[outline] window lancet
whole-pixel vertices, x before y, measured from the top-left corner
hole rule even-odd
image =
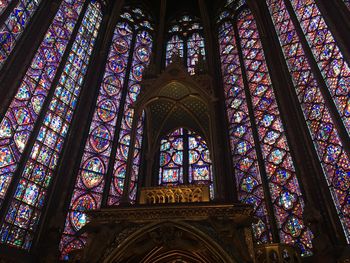
[[[49,194],[47,191],[53,180],[54,174],[58,164],[65,139],[67,135],[87,69],[97,34],[102,18],[102,14],[100,8],[100,4],[97,2],[88,6],[64,68],[54,92],[54,94],[39,130],[38,134],[28,160],[22,173],[12,201],[8,210],[0,231],[0,235],[1,241],[10,245],[29,250],[38,225],[42,212]]]
[[[115,205],[119,203],[124,191],[124,180],[126,179],[128,155],[133,119],[133,110],[130,105],[136,100],[141,88],[139,84],[142,78],[142,73],[150,60],[152,44],[151,32],[153,28],[149,19],[140,8],[125,8],[120,20],[116,25],[107,59],[104,73],[88,134],[80,164],[66,219],[64,230],[60,244],[61,258],[66,259],[72,250],[82,248],[86,242],[86,234],[77,238],[75,235],[88,221],[85,211],[99,209],[103,205],[102,200],[104,195],[108,196],[107,205]],[[140,121],[136,137],[137,145],[134,153],[133,164],[130,172],[133,180],[137,180],[137,176],[140,159],[140,152],[142,144],[142,135],[143,125]],[[130,200],[134,200],[136,192],[136,182],[130,191]],[[106,177],[111,176],[111,181]],[[112,171],[111,175],[107,171]],[[111,185],[107,185],[108,180]]]
[[[304,33],[307,41],[324,79],[349,135],[350,135],[350,106],[349,87],[350,69],[348,64],[345,60],[335,40],[314,0],[310,1],[302,0],[290,0],[297,18]]]
[[[165,58],[166,65],[170,64],[174,55],[184,58],[184,62],[190,74],[193,75],[195,74],[195,67],[199,59],[205,60],[205,50],[203,34],[203,29],[201,25],[197,19],[187,15],[183,15],[178,21],[172,23],[168,31],[169,37],[166,47],[166,60]]]
[[[168,40],[166,51],[166,65],[170,64],[173,61],[171,60],[174,55],[177,55],[181,57],[182,59],[184,56],[184,45],[183,40],[177,35],[173,35],[169,41]]]
[[[19,87],[17,92],[0,124],[0,142],[2,146],[0,148],[0,206],[5,197],[10,183],[20,161],[23,152],[41,111],[43,105],[51,88],[52,82],[55,76],[60,63],[82,9],[84,1],[76,1],[72,4],[69,0],[62,1],[62,3],[39,48],[32,61]]]
[[[166,137],[161,139],[160,152],[160,159],[159,164],[160,162],[159,175],[159,184],[162,185],[175,184],[173,185],[183,184],[183,156],[184,148],[183,129],[178,129],[173,132]]]
[[[195,133],[183,128],[179,128],[161,139],[160,145],[159,178],[159,184],[162,185],[196,184],[200,184],[202,183],[210,185],[211,191],[211,195],[213,198],[213,193],[212,184],[213,180],[212,167],[209,150],[207,144],[202,137]]]
[[[187,66],[189,71],[191,75],[195,75],[195,67],[198,62],[199,58],[201,55],[203,60],[205,57],[204,39],[203,38],[199,33],[194,33],[194,34],[190,36],[187,42]]]
[[[223,25],[223,29],[228,31],[226,35],[221,32],[220,40],[227,105],[229,123],[234,131],[231,136],[231,142],[240,142],[232,145],[233,157],[235,164],[235,169],[238,174],[236,178],[238,185],[240,199],[248,203],[254,204],[256,215],[261,217],[260,225],[254,226],[257,241],[269,242],[269,233],[264,224],[276,222],[275,226],[278,230],[281,242],[298,245],[304,255],[310,254],[311,244],[311,233],[305,226],[302,219],[302,214],[304,203],[296,175],[295,169],[277,104],[264,55],[263,49],[255,21],[249,10],[245,9],[238,14],[237,21],[237,30],[233,30],[230,24]],[[258,193],[259,199],[254,198],[257,190],[262,189],[261,185],[268,190],[269,197],[264,197],[265,201],[271,200],[272,210],[267,221],[265,207],[261,205],[262,193]],[[259,164],[261,176],[257,176],[256,151],[260,154],[263,161]],[[245,105],[252,114],[250,122],[241,107]],[[246,166],[242,166],[241,158],[248,158]],[[252,134],[256,142],[255,151],[251,150],[254,146],[251,139]],[[241,79],[242,73],[247,74],[243,77],[243,84]],[[262,184],[261,175],[266,183]],[[242,88],[236,86],[244,84]],[[237,47],[236,40],[240,47]],[[241,161],[235,163],[237,159]],[[228,65],[229,60],[232,64]]]
[[[321,91],[323,85],[318,83],[311,69],[310,62],[307,57],[303,48],[300,36],[298,34],[287,7],[284,0],[267,0],[267,2],[284,55],[294,83],[296,92],[303,112],[321,164],[331,193],[349,243],[350,235],[350,217],[347,207],[348,203],[346,195],[349,189],[347,182],[350,172],[350,162],[349,157],[345,151],[338,133],[336,125],[332,119],[330,111],[326,103]],[[316,6],[312,5],[305,5],[305,9],[312,11],[312,19],[308,16],[309,12],[306,12],[303,16],[304,25],[307,38],[314,53],[316,61],[321,65],[320,69],[336,97],[334,101],[338,108],[343,108],[346,104],[350,105],[348,96],[349,90],[348,67],[335,43],[333,38],[327,28]],[[306,28],[306,22],[309,18],[309,26]]]
[[[261,174],[260,174],[253,135],[252,127],[247,104],[239,58],[234,29],[231,22],[226,22],[219,28],[219,36],[224,89],[228,119],[232,159],[235,164],[234,168],[236,179],[236,184],[239,200],[248,204],[254,205],[255,214],[259,219],[258,223],[253,225],[255,239],[260,243],[264,243],[272,241],[271,233],[266,205],[266,200],[262,184]],[[245,147],[249,144],[249,148]]]
[[[127,163],[129,156],[131,134],[133,123],[134,109],[130,106],[136,101],[141,89],[140,82],[142,79],[142,75],[144,68],[149,64],[152,46],[152,38],[149,32],[141,30],[137,33],[136,40],[128,82],[128,88],[124,104],[123,116],[121,122],[121,126],[119,130],[119,135],[117,149],[114,166],[112,183],[110,189],[108,200],[108,205],[114,205],[119,204],[121,196],[122,196],[125,177],[127,170]],[[129,200],[133,202],[136,196],[136,183],[138,179],[138,175],[140,162],[140,153],[142,145],[143,127],[142,120],[138,120],[138,126],[136,134],[135,149],[133,158],[133,162],[130,168],[131,176],[132,179]]]
[[[42,0],[20,0],[17,4],[7,18],[4,23],[0,28],[0,70],[3,65],[13,50],[17,42],[34,14],[38,8]],[[8,1],[0,1],[0,15],[4,12],[7,7],[12,3],[12,0]]]
[[[129,55],[132,38],[132,27],[126,22],[120,22],[116,26],[106,64],[104,76],[100,88],[97,103],[89,131],[88,141],[86,143],[71,201],[60,246],[60,250],[64,256],[73,249],[81,248],[86,240],[82,238],[76,240],[73,235],[86,224],[87,218],[83,211],[96,209],[101,207],[104,188],[114,137],[122,90],[126,73],[126,67]]]

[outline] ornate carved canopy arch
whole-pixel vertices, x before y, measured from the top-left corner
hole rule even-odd
[[[181,259],[181,262],[199,263],[220,262],[230,263],[241,261],[238,251],[233,251],[231,255],[223,249],[222,244],[219,244],[215,237],[209,235],[201,225],[189,224],[185,222],[181,222],[169,220],[151,223],[144,226],[133,232],[128,234],[126,238],[119,241],[118,246],[107,249],[108,253],[106,253],[101,262],[107,263],[112,262],[140,262],[144,263],[155,262],[159,263],[164,262],[172,262],[171,260]]]
[[[203,263],[207,262],[207,260],[199,255],[192,255],[192,254],[185,251],[174,250],[163,252],[162,253],[162,248],[157,248],[148,255],[140,262],[145,263],[151,263],[149,262],[156,263],[168,262],[177,263],[181,263],[185,262],[192,263]]]
[[[148,141],[152,152],[156,151],[157,144],[161,136],[166,134],[175,129],[181,127],[187,128],[196,132],[204,136],[211,146],[211,123],[214,116],[212,116],[212,102],[216,100],[212,93],[212,85],[210,76],[205,74],[190,76],[187,71],[180,62],[174,62],[167,67],[163,73],[158,76],[145,75],[145,79],[142,83],[142,90],[137,101],[134,105],[136,116],[140,116],[144,110],[146,116],[148,125],[147,129],[148,133]]]
[[[152,178],[154,161],[160,145],[161,138],[178,128],[185,128],[194,132],[200,135],[204,138],[208,146],[214,166],[215,166],[215,148],[216,128],[215,103],[217,100],[213,93],[213,87],[212,78],[202,70],[198,69],[197,75],[190,75],[181,61],[175,59],[161,74],[157,75],[152,70],[152,64],[145,72],[144,79],[141,84],[142,85],[141,92],[133,106],[135,113],[133,127],[136,127],[138,121],[144,113],[146,118],[147,142],[145,146],[147,162],[147,169],[145,173],[145,178]],[[150,186],[148,182],[146,185]]]

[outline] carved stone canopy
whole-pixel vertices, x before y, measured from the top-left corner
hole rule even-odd
[[[212,81],[209,75],[204,74],[192,77],[180,63],[171,63],[161,75],[147,78],[141,83],[142,87],[141,92],[136,102],[133,106],[138,117],[142,115],[143,110],[146,114],[147,122],[148,139],[152,146],[157,147],[157,143],[162,135],[164,135],[177,128],[182,127],[192,130],[204,136],[204,138],[210,138],[210,130],[212,118],[211,114],[212,110],[212,103],[217,100],[212,96]]]

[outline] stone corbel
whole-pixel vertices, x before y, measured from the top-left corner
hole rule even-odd
[[[247,262],[253,262],[254,256],[253,240],[252,238],[251,227],[247,225],[242,225],[238,224],[227,218],[211,218],[209,221],[211,225],[225,243],[227,246],[236,248],[240,255],[239,256]]]
[[[314,237],[312,241],[314,248],[315,255],[314,256],[314,260],[321,263],[324,262],[330,263],[335,262],[335,257],[337,253],[332,245],[330,240],[328,236],[325,232],[319,229],[322,227],[322,223],[323,219],[319,211],[314,206],[306,204],[304,212],[303,217],[305,223],[312,232]]]
[[[90,263],[99,262],[99,260],[103,255],[107,249],[114,240],[117,235],[123,230],[125,226],[123,223],[109,222],[110,223],[98,224],[89,224],[84,227],[83,231],[88,234],[88,239],[83,254],[82,258],[82,262],[88,262]]]

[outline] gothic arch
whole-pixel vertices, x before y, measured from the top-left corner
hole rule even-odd
[[[174,259],[179,258],[192,260],[188,262],[199,262],[203,263],[216,262],[222,262],[233,263],[242,261],[237,250],[231,251],[233,255],[229,255],[218,242],[200,227],[193,224],[189,224],[185,222],[178,222],[170,220],[164,220],[164,221],[147,224],[129,235],[114,247],[109,247],[108,251],[108,255],[104,255],[100,262],[106,263],[113,262],[137,262],[148,263],[150,259],[158,258],[158,262],[169,262],[163,260],[170,259]],[[118,236],[116,240],[120,237]]]
[[[153,131],[149,135],[149,139],[153,142],[157,142],[161,136],[174,129],[183,126],[191,129],[203,135],[211,145],[211,139],[212,123],[215,116],[213,116],[212,105],[216,100],[211,91],[211,79],[205,75],[191,77],[180,61],[178,61],[168,66],[162,74],[156,78],[144,76],[143,87],[139,97],[134,105],[135,109],[135,119],[137,119],[145,109],[147,119]],[[175,125],[169,125],[169,119],[175,114],[185,114],[183,121]],[[155,110],[152,110],[152,107],[161,107],[163,116]]]
[[[146,155],[153,163],[156,159],[155,156],[159,149],[159,142],[163,136],[176,129],[182,127],[193,131],[201,135],[206,141],[210,152],[214,170],[215,170],[216,151],[217,152],[215,140],[216,124],[215,126],[216,117],[214,108],[217,100],[213,93],[213,86],[211,77],[206,74],[200,74],[191,76],[183,66],[180,58],[174,58],[175,61],[168,66],[160,75],[153,74],[151,66],[146,70],[140,95],[134,104],[135,114],[133,126],[134,134],[136,133],[137,122],[145,112],[147,123],[147,138]],[[152,178],[153,172],[152,165],[149,165],[145,174],[145,178]],[[202,70],[198,66],[195,70]],[[214,171],[214,175],[219,173]],[[132,136],[131,141],[135,140]]]

